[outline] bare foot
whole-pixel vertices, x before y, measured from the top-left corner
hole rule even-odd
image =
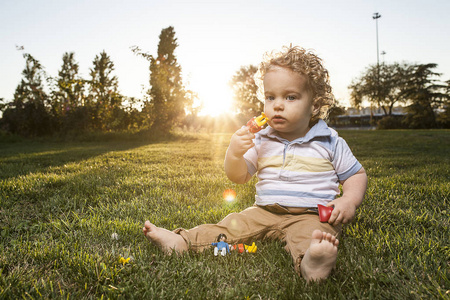
[[[335,266],[337,257],[337,247],[339,243],[338,239],[330,233],[326,233],[316,229],[312,234],[312,240],[309,248],[306,252],[303,258],[300,266],[302,275],[308,282],[327,278]]]
[[[173,232],[166,229],[157,227],[153,224],[148,221],[146,221],[143,228],[143,232],[147,239],[151,242],[155,244],[162,250],[167,254],[171,254],[173,249],[178,253],[182,253],[188,249],[187,245],[184,239],[179,235]]]

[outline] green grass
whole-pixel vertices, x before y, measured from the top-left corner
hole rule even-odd
[[[367,171],[369,182],[366,198],[352,223],[344,227],[336,269],[327,282],[308,284],[294,273],[290,257],[277,242],[257,242],[258,252],[252,255],[233,255],[217,258],[209,251],[178,256],[164,256],[160,250],[146,241],[141,232],[143,222],[148,219],[160,226],[170,229],[180,227],[189,228],[204,223],[215,223],[231,212],[239,211],[253,204],[255,180],[245,185],[236,185],[229,182],[223,171],[223,158],[230,138],[227,134],[181,137],[167,141],[153,142],[142,136],[118,140],[111,138],[101,141],[89,140],[78,142],[52,142],[11,139],[0,142],[0,299],[33,298],[93,298],[186,299],[394,299],[450,298],[449,200],[450,188],[450,131],[341,131],[343,136]],[[228,188],[236,189],[238,198],[230,204],[222,199],[222,192]],[[133,257],[129,264],[122,265],[120,257]],[[111,238],[112,232],[118,234],[118,240]]]

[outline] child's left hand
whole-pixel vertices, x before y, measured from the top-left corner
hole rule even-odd
[[[341,182],[343,189],[343,193],[341,197],[330,202],[325,206],[334,206],[333,211],[328,221],[328,223],[334,226],[341,224],[345,224],[350,222],[354,217],[357,209],[361,203],[362,203],[367,186],[367,176],[363,167],[359,171],[347,179]]]
[[[334,206],[332,213],[328,221],[328,223],[334,226],[341,224],[346,224],[350,222],[354,217],[356,212],[356,208],[357,208],[354,204],[350,199],[346,199],[343,195],[342,197],[336,199],[330,202],[326,205],[327,207]]]

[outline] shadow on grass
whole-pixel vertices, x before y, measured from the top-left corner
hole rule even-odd
[[[50,219],[64,216],[69,212],[78,212],[83,215],[89,213],[89,209],[95,210],[99,207],[116,207],[117,202],[138,197],[143,191],[142,183],[130,184],[127,180],[128,176],[141,164],[153,164],[155,157],[145,157],[140,158],[136,153],[130,153],[135,149],[159,143],[163,144],[161,147],[184,140],[194,138],[178,135],[170,135],[163,137],[155,137],[139,134],[126,136],[99,136],[94,139],[90,137],[75,141],[41,140],[23,139],[0,144],[0,213],[0,237],[15,236],[40,233],[48,224]]]
[[[161,135],[153,135],[146,133],[137,133],[135,134],[98,134],[77,137],[71,140],[49,139],[26,139],[18,137],[16,138],[0,138],[0,179],[6,179],[13,178],[32,173],[44,173],[50,168],[63,166],[67,164],[83,161],[95,157],[100,156],[106,153],[117,151],[125,151],[151,144],[163,142],[173,142],[185,138],[193,139],[193,137],[189,137],[172,134],[163,136]]]

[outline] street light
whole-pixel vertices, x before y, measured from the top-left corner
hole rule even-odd
[[[378,20],[381,16],[377,11],[375,14],[374,12],[373,18],[376,22],[376,32],[377,48],[377,65],[379,65],[379,53],[378,36]]]
[[[384,65],[385,61],[385,57],[383,56],[387,53],[385,51],[381,51],[380,55],[381,54],[383,58],[383,60],[382,64]]]
[[[380,94],[380,78],[379,57],[379,53],[378,34],[378,20],[381,16],[377,11],[375,14],[374,12],[373,18],[376,22],[376,32],[377,50],[377,91],[376,96],[378,99],[379,102],[380,98],[379,100]],[[372,103],[371,105],[371,116],[370,121],[372,124],[372,114],[373,116],[372,107]]]

